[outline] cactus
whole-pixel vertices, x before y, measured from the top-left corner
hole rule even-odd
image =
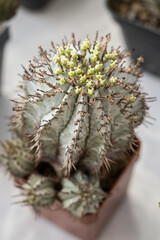
[[[83,215],[96,213],[99,206],[102,201],[106,196],[106,194],[100,187],[99,181],[94,178],[89,178],[85,175],[80,172],[77,172],[71,179],[65,178],[64,178],[62,182],[62,186],[63,186],[61,191],[59,194],[60,199],[62,200],[63,206],[64,209],[68,209],[74,216],[78,217],[82,217]]]
[[[18,187],[20,187],[22,191],[22,195],[24,196],[24,200],[21,201],[21,203],[23,203],[27,205],[31,205],[35,210],[36,211],[40,211],[41,209],[42,208],[50,206],[54,201],[55,199],[55,195],[56,193],[54,189],[54,183],[52,179],[48,178],[45,177],[38,174],[32,174],[28,180],[27,182],[20,186]]]
[[[25,100],[16,107],[18,119],[21,119],[21,125],[24,132],[32,138],[33,145],[31,149],[35,149],[37,163],[43,158],[48,159],[58,159],[57,169],[58,173],[62,167],[69,173],[73,167],[77,164],[86,150],[87,154],[80,163],[89,169],[94,175],[104,164],[107,167],[109,159],[106,157],[111,154],[114,161],[114,152],[119,151],[126,151],[132,144],[135,138],[134,127],[140,125],[143,119],[146,109],[144,94],[139,91],[139,85],[136,83],[139,76],[139,65],[142,60],[140,57],[137,64],[133,69],[130,65],[128,69],[126,69],[120,65],[128,55],[118,49],[114,51],[107,51],[107,46],[110,36],[107,35],[106,40],[98,42],[96,39],[92,45],[88,38],[79,47],[74,41],[70,44],[64,42],[64,46],[55,48],[49,53],[40,48],[41,59],[35,59],[34,63],[30,62],[29,71],[25,70],[24,76],[25,84],[24,88],[25,94]]]
[[[1,157],[2,164],[5,165],[11,174],[18,177],[25,177],[32,173],[32,170],[33,172],[35,166],[34,161],[34,155],[30,152],[28,151],[28,147],[26,142],[22,139],[17,137],[17,138],[14,137],[12,141],[7,141],[3,143],[2,144],[3,150],[3,154]]]
[[[0,22],[2,22],[9,19],[13,16],[14,16],[17,9],[19,5],[17,0],[0,0]]]
[[[64,202],[66,188],[67,184],[71,184],[71,192],[78,194],[75,183],[79,183],[79,179],[83,179],[85,183],[84,190],[89,196],[86,203],[82,203],[82,193],[75,199],[81,199],[81,205],[68,205],[70,210],[74,215],[79,216],[91,212],[95,212],[101,201],[103,196],[103,191],[99,188],[105,184],[105,182],[101,183],[104,179],[109,179],[109,171],[114,178],[112,182],[109,186],[113,184],[119,171],[125,167],[128,162],[126,157],[133,152],[136,146],[136,141],[134,128],[140,125],[148,110],[146,94],[140,91],[138,80],[141,75],[140,63],[144,60],[140,57],[135,65],[130,64],[125,68],[125,59],[131,55],[128,51],[121,51],[120,48],[108,50],[108,44],[110,40],[110,33],[104,38],[98,39],[98,32],[95,39],[92,44],[88,37],[81,43],[80,41],[76,42],[74,34],[72,36],[72,41],[62,40],[62,46],[52,44],[52,49],[48,52],[39,47],[40,55],[39,57],[30,62],[28,70],[24,67],[23,84],[21,88],[24,94],[19,95],[19,99],[14,100],[14,109],[15,113],[12,118],[11,123],[14,134],[23,141],[27,148],[27,156],[31,153],[33,166],[26,172],[28,179],[30,175],[36,173],[40,179],[44,177],[47,179],[56,178],[55,188],[58,196],[62,184],[62,190],[59,196]],[[16,161],[21,166],[29,160],[28,164],[30,164],[30,158],[19,157]],[[90,208],[87,203],[93,200],[91,196],[94,191],[98,193]],[[12,157],[12,152],[4,149],[7,154],[7,159],[14,161]],[[21,173],[9,170],[14,175],[24,176],[24,166]],[[95,185],[92,192],[87,187],[87,183],[91,184],[95,181]],[[36,202],[32,203],[27,197],[26,202],[36,207]],[[49,173],[48,168],[52,168],[53,172]],[[4,154],[1,161],[4,162]],[[15,144],[13,138],[13,147]],[[72,193],[70,196],[72,202]],[[38,203],[42,206],[45,204]]]

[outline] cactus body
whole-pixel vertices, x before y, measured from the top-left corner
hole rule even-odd
[[[62,202],[64,209],[68,209],[74,216],[78,217],[82,217],[83,215],[96,213],[99,206],[102,201],[106,195],[106,193],[102,191],[102,190],[99,185],[99,181],[96,180],[91,178],[90,179],[85,175],[80,172],[77,172],[70,180],[64,178],[62,182],[63,187],[62,188],[61,193],[60,191],[59,196],[62,201]]]
[[[37,211],[40,211],[41,209],[41,208],[50,206],[54,201],[55,197],[55,193],[53,180],[42,176],[38,174],[35,174],[31,175],[27,182],[21,186],[22,192],[23,197],[24,195],[24,200],[21,202],[31,206]]]
[[[92,45],[88,38],[79,46],[73,41],[71,44],[67,44],[61,47],[54,48],[53,52],[47,53],[40,47],[41,58],[30,64],[29,71],[25,70],[24,78],[25,82],[25,101],[17,107],[18,111],[18,117],[21,113],[21,124],[23,130],[33,138],[33,146],[36,150],[36,157],[39,162],[41,158],[50,159],[58,159],[60,165],[58,171],[62,168],[69,173],[71,169],[79,160],[85,150],[89,154],[83,158],[82,165],[85,165],[93,174],[99,170],[104,164],[106,167],[107,154],[111,152],[124,151],[129,148],[133,141],[134,137],[134,127],[140,125],[146,110],[144,95],[140,92],[137,82],[139,75],[139,64],[142,59],[139,59],[137,64],[133,69],[131,66],[127,69],[120,67],[125,58],[126,53],[115,50],[107,51],[107,46],[109,39],[108,34],[105,41],[95,41]]]
[[[110,34],[106,35],[105,39],[101,38],[99,42],[97,33],[96,37],[92,44],[88,37],[81,43],[77,43],[73,34],[71,43],[63,40],[62,46],[52,44],[52,49],[48,52],[39,47],[40,53],[39,58],[35,58],[30,64],[28,70],[24,68],[24,73],[23,77],[24,83],[21,87],[24,93],[15,103],[14,109],[15,113],[12,119],[12,125],[14,133],[28,147],[22,148],[26,154],[26,159],[16,153],[16,163],[12,157],[12,151],[4,148],[7,157],[2,156],[2,159],[11,159],[6,161],[6,165],[11,161],[14,166],[14,171],[8,168],[14,175],[21,176],[25,176],[32,175],[28,180],[27,185],[23,186],[26,197],[25,202],[31,205],[37,210],[46,205],[50,206],[53,202],[55,191],[60,191],[62,184],[62,189],[59,195],[63,202],[65,208],[68,208],[74,215],[79,217],[88,213],[95,213],[101,201],[104,197],[104,193],[99,184],[99,180],[108,179],[109,175],[109,171],[112,171],[112,176],[116,176],[126,163],[125,157],[134,150],[136,144],[134,128],[141,124],[148,108],[146,104],[147,99],[146,94],[141,92],[138,80],[141,74],[139,67],[143,59],[139,58],[136,65],[125,67],[125,60],[131,54],[126,51],[120,51],[120,48],[108,50],[108,44],[110,40]],[[30,167],[30,162],[27,157],[30,153],[33,157],[31,167],[26,172],[26,160]],[[17,149],[14,138],[12,143],[9,144]],[[49,194],[47,200],[44,195],[49,191]],[[21,170],[18,166],[25,166]],[[103,172],[103,177],[98,174]],[[82,198],[87,197],[85,202]],[[112,185],[114,181],[106,186]],[[92,184],[92,188],[87,186]],[[48,168],[52,168],[50,172]],[[84,184],[80,184],[81,180]],[[53,183],[54,178],[55,186]],[[78,184],[79,188],[75,185]]]
[[[2,144],[4,154],[3,152],[1,159],[2,164],[6,166],[10,173],[18,177],[23,177],[27,176],[33,172],[35,165],[34,160],[34,156],[33,154],[29,152],[28,147],[24,140],[23,140],[19,138],[13,138],[12,142],[8,141]]]

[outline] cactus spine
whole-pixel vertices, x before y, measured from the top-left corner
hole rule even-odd
[[[28,184],[32,186],[31,180],[34,173],[38,174],[40,164],[46,162],[54,171],[56,176],[51,176],[56,184],[62,185],[62,190],[59,195],[61,200],[65,201],[66,195],[66,188],[69,184],[71,188],[70,202],[72,202],[72,194],[78,194],[75,184],[79,184],[80,178],[86,185],[80,190],[80,194],[75,197],[81,201],[80,205],[75,204],[67,205],[72,213],[78,217],[90,212],[94,213],[99,205],[104,195],[99,182],[99,172],[103,172],[108,177],[109,171],[114,172],[114,162],[116,166],[125,161],[123,157],[133,150],[136,145],[134,128],[141,124],[148,108],[146,104],[147,99],[146,94],[141,92],[138,80],[141,74],[139,67],[143,59],[139,58],[136,65],[125,67],[125,59],[131,54],[126,51],[122,51],[118,48],[109,50],[108,45],[110,38],[110,33],[104,38],[98,39],[98,32],[95,39],[92,44],[88,37],[82,42],[76,42],[74,34],[72,36],[72,41],[62,40],[62,46],[52,44],[52,49],[48,52],[39,47],[40,57],[33,60],[30,64],[28,70],[24,68],[24,73],[23,77],[24,83],[21,87],[24,93],[15,103],[14,109],[15,113],[12,119],[12,123],[14,134],[23,140],[28,147],[28,154],[32,153],[34,155],[33,162],[33,168],[28,173]],[[93,188],[93,192],[87,188],[87,184],[92,184],[95,178],[97,180]],[[84,191],[88,197],[87,202],[83,203],[82,193]],[[27,197],[28,204],[36,206],[37,202],[32,203]],[[16,155],[17,161],[20,162],[25,160]],[[43,171],[36,178],[40,177],[40,181],[44,176]],[[42,198],[42,204],[38,203],[38,208],[44,206]],[[36,195],[36,189],[33,188],[32,195]],[[4,147],[7,157],[10,153]],[[91,198],[94,194],[96,197],[96,202]],[[89,202],[94,203],[89,207]],[[15,141],[13,138],[13,146]]]

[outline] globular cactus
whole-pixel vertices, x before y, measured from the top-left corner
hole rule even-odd
[[[100,204],[105,197],[106,197],[106,193],[102,190],[100,186],[99,181],[94,178],[90,178],[80,172],[77,172],[71,179],[65,178],[63,179],[62,184],[62,189],[60,193],[59,192],[59,196],[62,201],[63,207],[64,209],[68,209],[74,216],[78,217],[82,217],[83,215],[96,213],[98,208],[99,208]]]
[[[27,182],[22,185],[18,186],[21,188],[23,197],[25,199],[20,202],[27,205],[31,205],[35,210],[36,211],[40,211],[41,209],[42,208],[47,207],[53,204],[55,197],[56,192],[54,189],[54,184],[53,179],[42,176],[38,174],[32,174],[28,180]]]
[[[14,16],[19,5],[17,0],[0,0],[0,22],[2,22],[9,19],[13,16]]]
[[[107,35],[105,41],[95,39],[92,45],[88,38],[81,44],[75,42],[74,36],[71,44],[67,42],[60,47],[55,47],[48,53],[40,47],[40,59],[34,59],[34,63],[30,62],[29,71],[25,70],[23,77],[25,83],[24,90],[25,94],[20,103],[14,108],[17,112],[18,122],[21,121],[20,125],[25,134],[31,136],[33,145],[30,149],[35,149],[37,163],[43,158],[52,163],[60,174],[62,167],[69,173],[72,167],[76,165],[82,157],[81,164],[85,166],[91,173],[95,174],[104,164],[108,169],[109,161],[108,156],[117,161],[114,157],[114,152],[120,151],[123,152],[130,148],[135,138],[134,127],[140,125],[146,112],[145,95],[140,92],[137,81],[140,74],[139,67],[142,58],[138,58],[138,62],[132,69],[131,64],[127,70],[123,65],[125,59],[129,54],[119,49],[108,51],[107,46],[111,35]]]
[[[28,146],[24,139],[18,138],[19,137],[15,137],[11,140],[13,141],[4,141],[6,142],[2,143],[3,151],[3,155],[1,156],[1,160],[2,164],[6,166],[7,170],[13,175],[19,177],[25,177],[32,173],[33,172],[35,167],[34,160],[34,154],[28,151]]]
[[[52,49],[48,52],[39,47],[40,53],[40,57],[31,62],[28,70],[24,68],[24,72],[23,77],[24,83],[21,87],[24,94],[18,95],[21,97],[14,101],[14,109],[15,113],[12,119],[12,129],[15,135],[22,139],[27,147],[27,154],[33,154],[32,163],[34,167],[27,172],[27,177],[31,181],[29,177],[31,174],[38,173],[37,177],[37,181],[41,182],[41,178],[55,179],[57,192],[61,189],[61,182],[64,187],[60,194],[61,200],[65,195],[65,190],[66,184],[71,184],[71,192],[78,194],[74,181],[78,183],[82,178],[85,183],[81,190],[88,194],[87,203],[83,203],[78,210],[76,203],[73,207],[68,205],[73,214],[79,216],[89,212],[95,212],[103,196],[103,192],[100,188],[96,179],[101,181],[109,177],[109,170],[115,177],[112,182],[112,185],[120,169],[125,167],[127,163],[125,156],[133,152],[137,144],[135,135],[134,128],[141,124],[148,108],[146,104],[147,99],[146,94],[141,92],[138,80],[141,75],[140,63],[144,60],[140,57],[135,65],[130,64],[125,68],[125,61],[127,57],[131,55],[129,52],[120,50],[120,48],[109,50],[108,45],[110,38],[109,34],[98,40],[98,32],[95,39],[92,44],[88,37],[81,43],[80,41],[76,42],[74,34],[72,36],[72,41],[62,40],[62,46],[52,44]],[[30,201],[30,198],[26,198],[26,202],[37,207],[37,201]],[[92,192],[87,186],[88,181],[91,186],[95,178],[95,185]],[[12,152],[7,151],[7,158],[12,160]],[[97,191],[96,201],[93,201],[92,193]],[[21,166],[24,159],[20,157],[18,161]],[[21,174],[11,171],[15,175],[23,176],[23,169]],[[82,193],[76,197],[81,200]],[[88,202],[95,203],[89,207]],[[51,167],[51,172],[47,170]]]

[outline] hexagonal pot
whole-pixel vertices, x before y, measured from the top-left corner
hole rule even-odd
[[[139,56],[143,55],[144,59],[144,62],[142,66],[148,71],[149,71],[155,74],[160,75],[160,66],[159,62],[160,50],[160,31],[146,27],[144,24],[133,20],[130,20],[121,16],[112,9],[111,4],[112,0],[107,0],[106,3],[112,14],[114,19],[120,24],[123,33],[126,41],[127,47],[129,50],[133,49],[137,50],[133,53],[132,57],[136,60]]]
[[[131,159],[126,167],[123,171],[118,178],[110,191],[109,190],[108,196],[102,203],[99,209],[97,214],[91,214],[84,216],[81,218],[77,218],[72,215],[66,210],[62,209],[62,204],[57,200],[50,209],[43,209],[41,212],[41,216],[45,218],[55,224],[61,227],[65,230],[76,236],[81,239],[86,240],[95,240],[102,231],[104,227],[111,217],[125,196],[128,185],[132,172],[134,164],[139,156],[140,148],[140,142],[138,139],[138,147],[131,157]]]

